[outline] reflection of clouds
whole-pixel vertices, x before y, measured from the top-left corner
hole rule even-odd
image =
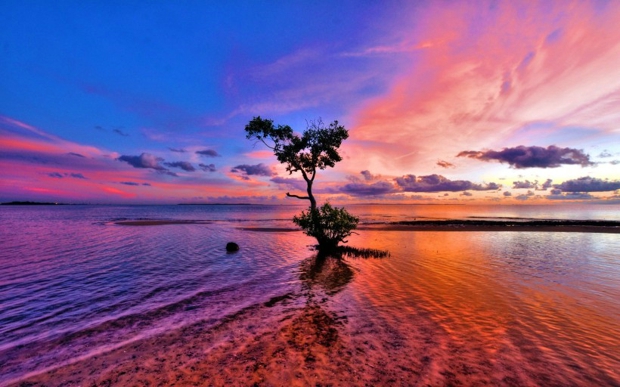
[[[421,355],[451,364],[463,361],[469,365],[475,364],[482,381],[500,363],[520,371],[513,376],[523,385],[532,384],[526,379],[521,379],[524,371],[532,375],[546,375],[550,370],[560,375],[552,378],[560,384],[570,384],[583,373],[565,373],[577,364],[584,369],[597,370],[587,374],[605,384],[604,380],[616,380],[617,371],[606,366],[617,361],[613,356],[619,327],[617,319],[618,269],[614,252],[616,241],[613,235],[580,233],[404,232],[364,232],[364,241],[376,240],[377,247],[390,249],[393,255],[387,260],[358,260],[351,262],[357,276],[348,286],[346,294],[354,295],[345,307],[368,311],[361,325],[373,327],[363,332],[386,343],[390,338],[375,327],[388,321],[390,330],[406,340],[403,347],[408,349],[407,356],[419,349]],[[417,330],[430,335],[429,342],[414,336]],[[566,361],[560,362],[552,355],[559,352],[567,354]],[[595,348],[600,357],[593,358],[586,348]],[[391,348],[390,359],[398,359],[401,355]],[[557,349],[552,354],[543,349],[552,347]],[[495,348],[503,348],[499,357]],[[358,323],[351,317],[350,324]],[[588,366],[593,360],[597,366]]]
[[[560,282],[562,277],[567,276],[579,277],[581,272],[587,264],[591,254],[587,252],[592,248],[593,242],[602,238],[590,233],[561,234],[557,233],[524,233],[516,232],[502,235],[505,243],[492,246],[500,250],[500,257],[510,270],[521,276],[532,278],[543,278],[552,282]]]

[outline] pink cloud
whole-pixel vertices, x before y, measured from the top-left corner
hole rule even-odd
[[[542,2],[496,2],[493,7],[482,8],[479,3],[459,2],[447,6],[435,3],[416,15],[410,34],[420,42],[434,42],[427,49],[416,52],[410,69],[396,78],[389,91],[361,108],[351,134],[352,139],[375,143],[374,164],[383,168],[376,170],[403,174],[412,164],[430,167],[439,159],[449,159],[465,148],[487,148],[522,145],[506,143],[526,125],[538,121],[551,122],[558,130],[567,125],[580,126],[604,133],[617,128],[620,96],[620,34],[617,23],[620,18],[620,6],[610,2],[604,10],[596,9],[594,3]],[[350,152],[352,165],[367,165],[369,156],[352,146]],[[536,142],[535,133],[530,135],[531,142]]]
[[[125,191],[112,187],[103,186],[102,189],[104,192],[109,193],[116,195],[118,195],[124,198],[132,198],[136,197],[136,194],[134,193],[125,192]]]
[[[27,129],[27,130],[39,133],[42,133],[39,130],[27,124],[9,117],[4,116],[0,116],[0,122],[6,123],[6,124],[19,127],[23,129]]]
[[[250,158],[257,159],[273,158],[275,157],[272,151],[266,150],[257,150],[259,151],[255,151],[244,154],[245,156]]]

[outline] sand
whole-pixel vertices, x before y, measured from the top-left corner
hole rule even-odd
[[[526,385],[564,386],[573,385],[592,385],[593,381],[576,369],[559,373],[545,361],[546,355],[533,343],[524,342],[518,347],[497,343],[490,344],[473,337],[465,341],[455,339],[445,327],[435,321],[423,309],[407,312],[407,331],[397,332],[392,328],[394,322],[365,320],[364,313],[349,317],[343,311],[342,304],[349,301],[339,293],[354,276],[354,271],[343,261],[332,259],[321,261],[311,258],[300,263],[301,290],[297,293],[289,293],[274,297],[266,302],[247,307],[213,325],[207,319],[123,346],[28,378],[12,384],[18,386],[377,386],[447,385],[460,386],[489,385],[521,386]],[[614,385],[616,380],[604,379],[605,384]]]
[[[326,308],[327,294],[332,294],[342,288],[351,277],[337,270],[348,267],[332,262],[336,269],[317,274],[307,269],[303,275],[307,285],[301,294],[287,294],[273,298],[263,304],[252,306],[226,318],[215,326],[208,325],[207,320],[153,337],[134,342],[113,350],[29,378],[14,384],[22,386],[90,386],[131,385],[154,386],[185,385],[244,385],[293,386],[320,385],[319,381],[327,381],[326,385],[346,385],[354,371],[348,364],[349,355],[346,350],[347,345],[340,332],[342,319]],[[310,284],[317,281],[322,283],[316,286]]]

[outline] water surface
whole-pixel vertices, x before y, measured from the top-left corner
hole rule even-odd
[[[323,307],[347,321],[338,328],[359,367],[369,370],[381,368],[419,383],[440,384],[620,385],[620,265],[618,258],[620,239],[617,234],[509,232],[394,232],[366,230],[351,238],[351,245],[390,250],[391,257],[378,260],[346,260],[354,272],[349,283],[328,296]],[[302,208],[294,206],[103,206],[0,207],[0,385],[139,340],[202,321],[213,327],[242,310],[284,295],[294,295],[291,307],[303,306],[304,283],[300,279],[300,263],[314,254],[308,247],[312,240],[297,232],[255,232],[239,229],[248,226],[293,227],[290,218]],[[415,218],[446,219],[488,218],[620,220],[620,214],[607,206],[400,206],[358,205],[348,209],[367,223],[411,220]],[[204,224],[175,224],[142,227],[120,226],[115,221],[150,219],[201,220]],[[228,241],[236,241],[243,247],[239,253],[227,254],[223,248]],[[377,375],[367,377],[366,381],[386,382]]]

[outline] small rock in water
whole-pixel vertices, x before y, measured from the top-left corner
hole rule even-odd
[[[226,246],[226,251],[229,252],[234,252],[239,250],[240,249],[239,245],[233,242],[228,242]]]

